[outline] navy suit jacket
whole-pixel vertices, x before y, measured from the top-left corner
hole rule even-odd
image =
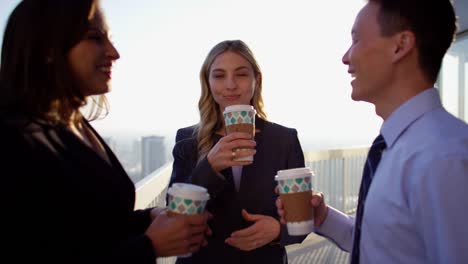
[[[2,246],[0,262],[29,263],[117,263],[154,264],[156,256],[150,240],[144,233],[151,221],[149,210],[134,211],[135,193],[134,185],[115,156],[102,139],[98,136],[110,159],[110,164],[63,126],[50,124],[46,122],[37,120],[32,121],[22,118],[0,117],[0,163],[1,171],[0,200],[2,213],[0,228],[0,239]]]
[[[177,130],[176,143],[173,150],[174,161],[171,184],[177,182],[188,182],[206,187],[210,195],[210,200],[207,205],[207,210],[211,212],[214,216],[209,224],[214,234],[209,238],[208,244],[190,258],[178,258],[177,263],[256,263],[288,263],[284,245],[301,242],[306,236],[289,237],[284,226],[281,227],[280,244],[269,244],[249,252],[239,250],[225,243],[224,240],[230,236],[232,232],[248,227],[251,223],[244,221],[240,210],[245,209],[252,214],[268,215],[278,219],[275,203],[277,196],[275,192],[276,182],[274,178],[278,170],[301,167],[305,166],[303,152],[298,139],[296,130],[263,120],[257,117],[255,125],[258,131],[255,135],[256,151],[253,164],[243,167],[239,191],[235,191],[231,167],[221,171],[225,179],[216,174],[212,169],[206,158],[197,164],[197,141],[193,126]],[[214,135],[215,143],[220,139],[221,135]]]

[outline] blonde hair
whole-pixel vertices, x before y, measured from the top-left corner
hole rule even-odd
[[[251,102],[257,113],[257,116],[263,119],[267,119],[266,113],[264,111],[264,105],[262,95],[262,76],[260,68],[252,52],[246,44],[240,40],[226,40],[215,45],[208,54],[200,70],[201,95],[198,104],[200,116],[200,120],[194,131],[197,135],[198,147],[197,145],[198,155],[198,161],[204,159],[214,144],[212,136],[225,125],[223,125],[224,120],[221,112],[219,106],[214,99],[211,93],[208,80],[210,68],[217,56],[228,51],[236,53],[246,59],[252,66],[257,83]]]

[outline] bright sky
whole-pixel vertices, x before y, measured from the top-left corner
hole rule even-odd
[[[273,0],[133,0],[101,0],[113,37],[114,42],[121,55],[114,68],[112,84],[113,90],[108,96],[110,104],[110,114],[103,120],[93,122],[95,127],[104,134],[125,133],[156,134],[173,136],[178,128],[194,124],[199,120],[197,106],[200,90],[198,75],[202,63],[207,53],[216,43],[228,39],[243,39],[253,51],[262,69],[264,80],[263,86],[266,111],[271,121],[297,129],[304,149],[321,148],[333,148],[343,146],[369,144],[378,133],[382,120],[375,115],[373,106],[367,103],[352,101],[350,97],[351,89],[347,67],[340,61],[351,42],[350,32],[356,14],[363,4],[363,0],[318,1],[306,0],[277,1]],[[0,0],[0,29],[2,33],[7,17],[18,0]]]

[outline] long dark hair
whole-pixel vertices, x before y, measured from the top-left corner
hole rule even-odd
[[[0,76],[0,112],[6,112],[19,113],[31,118],[40,118],[55,122],[69,122],[71,115],[86,103],[86,99],[80,90],[78,83],[70,68],[67,55],[73,46],[77,44],[87,32],[89,25],[89,16],[96,12],[98,2],[91,0],[75,0],[71,1],[61,0],[22,0],[9,16],[4,34],[1,57]]]

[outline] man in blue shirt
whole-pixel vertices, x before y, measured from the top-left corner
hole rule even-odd
[[[372,171],[370,179],[363,177],[356,220],[326,205],[322,194],[314,195],[311,203],[315,210],[316,233],[328,237],[344,250],[351,252],[351,263],[468,263],[468,195],[465,190],[468,186],[468,125],[450,114],[442,106],[438,92],[434,87],[443,57],[453,40],[456,30],[456,18],[450,0],[369,0],[356,17],[352,30],[352,44],[342,59],[353,79],[351,83],[353,100],[374,103],[376,112],[384,121],[380,131],[385,148],[381,154],[381,159],[367,168]],[[281,200],[277,200],[278,214],[284,216]],[[367,196],[361,192],[366,189]]]

